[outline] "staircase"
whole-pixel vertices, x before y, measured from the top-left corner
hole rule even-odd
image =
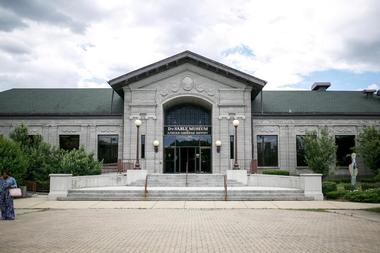
[[[147,178],[147,192],[145,192],[145,180],[139,180],[128,186],[110,187],[95,188],[75,189],[69,191],[68,196],[58,200],[192,200],[196,201],[203,200],[215,200],[224,201],[226,194],[224,184],[225,176],[221,174],[184,174],[150,174]],[[250,187],[233,180],[228,180],[227,185],[227,200],[313,200],[310,198],[306,198],[302,190],[298,189],[259,187]]]

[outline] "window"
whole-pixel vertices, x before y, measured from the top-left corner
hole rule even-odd
[[[348,166],[349,164],[349,160],[348,155],[352,153],[355,146],[355,136],[353,135],[336,135],[335,138],[335,142],[337,146],[336,158],[336,162],[337,166]]]
[[[230,135],[230,159],[234,159],[234,135]]]
[[[42,136],[38,134],[36,135],[28,135],[28,141],[29,145],[34,146],[39,144],[42,140]]]
[[[258,166],[278,167],[278,140],[277,135],[258,135],[257,138],[257,142],[258,162]]]
[[[118,135],[98,135],[98,159],[99,161],[103,160],[103,163],[107,164],[108,163],[116,163],[118,159]]]
[[[307,163],[305,157],[305,151],[304,140],[305,136],[303,135],[297,135],[296,138],[296,147],[297,163],[297,167],[300,167],[307,166]]]
[[[145,135],[141,135],[141,157],[142,159],[145,158]]]
[[[59,138],[59,144],[60,148],[66,150],[79,149],[79,135],[60,135]]]

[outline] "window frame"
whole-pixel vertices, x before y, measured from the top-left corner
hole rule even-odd
[[[256,142],[257,152],[256,150],[257,156],[257,164],[258,168],[279,168],[279,136],[276,134],[259,134],[257,135],[256,136]],[[261,151],[261,147],[259,151],[259,137],[263,138],[267,137],[271,137],[269,136],[276,137],[276,161],[275,165],[268,165],[266,164],[260,165],[259,161],[261,160],[259,159],[261,154],[258,152]],[[261,139],[264,141],[261,143],[265,143],[264,139]],[[263,148],[262,150],[264,150]],[[265,153],[264,151],[263,153]]]
[[[97,157],[98,161],[104,160],[103,164],[112,164],[117,163],[117,162],[119,158],[119,135],[117,134],[98,134],[97,137]],[[99,154],[100,156],[100,151],[99,153],[100,147],[100,138],[103,137],[107,137],[111,139],[109,144],[108,145],[111,149],[111,154],[113,153],[112,150],[112,145],[116,143],[112,143],[112,138],[115,137],[117,141],[115,147],[116,145],[116,161],[109,162],[105,162],[104,159],[100,159]]]
[[[334,135],[334,141],[336,146],[335,163],[336,167],[339,168],[348,168],[349,164],[345,165],[346,164],[340,164],[344,159],[344,157],[343,160],[338,159],[338,155],[339,147],[337,141],[337,137],[353,137],[353,141],[354,145],[353,147],[349,147],[351,148],[349,149],[357,147],[356,146],[356,135],[352,134],[338,134]],[[353,152],[352,150],[350,154]]]
[[[59,148],[67,151],[72,151],[70,150],[77,149],[77,151],[80,147],[80,135],[78,134],[59,134]],[[78,138],[77,143],[78,141],[77,147],[74,147],[70,149],[64,148],[62,147],[62,143],[61,138],[65,138],[68,137],[76,137]]]

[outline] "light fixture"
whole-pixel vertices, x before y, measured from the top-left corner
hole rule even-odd
[[[238,154],[237,139],[237,128],[239,125],[239,120],[235,119],[234,121],[233,119],[233,125],[235,129],[235,136],[234,141],[235,139],[234,148],[235,148],[234,161],[233,169],[235,170],[239,170],[238,157],[237,158]]]
[[[137,133],[136,146],[136,160],[134,169],[139,170],[137,169],[141,169],[139,161],[139,128],[142,124],[142,121],[138,119],[136,119],[135,122],[134,122],[137,129]]]
[[[154,150],[157,154],[158,151],[158,148],[160,143],[159,142],[158,140],[154,140],[153,142]]]
[[[216,140],[215,144],[217,148],[217,151],[219,154],[221,147],[222,144],[220,140]]]
[[[142,122],[141,120],[137,119],[136,118],[135,122],[134,122],[136,127],[137,127],[141,126]]]

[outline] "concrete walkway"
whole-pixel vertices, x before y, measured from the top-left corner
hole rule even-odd
[[[304,209],[349,210],[353,210],[373,208],[380,208],[380,204],[360,203],[333,201],[51,201],[45,196],[36,195],[31,198],[16,199],[14,204],[16,209]]]

